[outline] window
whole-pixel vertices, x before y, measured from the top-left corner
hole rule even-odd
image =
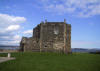
[[[46,44],[44,47],[45,48],[47,48]]]

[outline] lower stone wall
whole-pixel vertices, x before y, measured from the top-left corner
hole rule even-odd
[[[53,52],[64,53],[64,42],[60,41],[62,42],[56,42],[58,41],[54,42],[43,42],[42,45],[41,52]],[[30,39],[27,39],[25,43],[23,43],[23,47],[20,47],[24,49],[23,51],[26,52],[30,52],[28,51],[35,52],[40,52],[40,41],[32,38],[28,38]]]
[[[7,52],[19,52],[19,50],[15,50],[7,49],[0,49],[1,54],[2,53]]]
[[[39,48],[39,44],[38,40],[36,40],[32,38],[33,39],[28,39],[27,43],[25,43],[24,47],[24,51],[37,51]]]

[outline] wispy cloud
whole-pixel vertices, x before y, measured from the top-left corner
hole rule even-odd
[[[50,13],[63,14],[67,14],[65,13],[74,14],[75,16],[82,17],[88,17],[98,15],[100,15],[100,0],[40,0],[41,2],[41,4],[45,11],[52,12]]]
[[[26,34],[32,34],[32,30],[27,30],[22,33]]]
[[[31,29],[29,30],[27,30],[23,32],[24,36],[27,36],[32,37],[33,32],[32,34],[33,30]]]

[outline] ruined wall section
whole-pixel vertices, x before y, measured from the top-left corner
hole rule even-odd
[[[22,51],[26,51],[28,38],[26,37],[22,37],[22,39],[20,43],[20,50]]]
[[[39,51],[40,47],[39,49],[39,43],[37,43],[37,41],[32,37],[28,38],[24,37],[23,38],[20,44],[21,50],[22,51],[26,52],[27,51]]]
[[[40,33],[41,25],[40,23],[39,25],[36,25],[38,26],[33,29],[33,38],[38,41],[39,41],[40,37]]]
[[[35,28],[33,30],[33,36],[29,38],[25,37],[23,37],[20,44],[21,50],[25,52],[28,51],[40,51],[40,47],[39,49],[40,46],[39,46],[40,32],[40,24]]]

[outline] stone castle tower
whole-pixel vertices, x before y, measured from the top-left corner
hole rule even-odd
[[[20,43],[20,47],[22,51],[33,51],[48,52],[63,52],[69,54],[67,53],[71,53],[71,25],[66,23],[66,20],[63,21],[65,22],[47,22],[47,20],[44,22],[42,22],[33,29],[33,36],[29,38],[25,37],[23,37]]]

